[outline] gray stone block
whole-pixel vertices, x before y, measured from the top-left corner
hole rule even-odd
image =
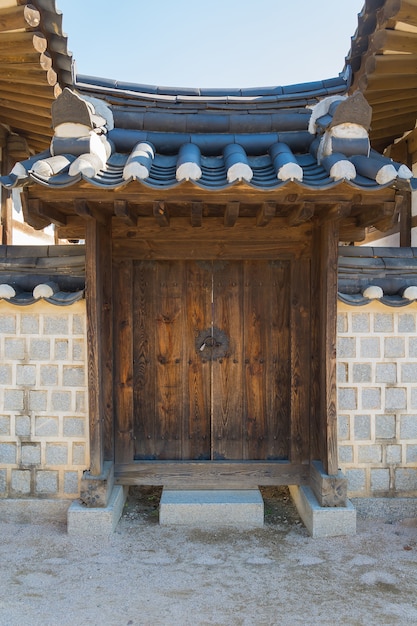
[[[79,494],[79,481],[78,472],[70,471],[66,471],[68,472],[64,472],[64,493],[70,495]]]
[[[39,334],[39,316],[21,314],[20,324],[21,334]]]
[[[66,417],[64,418],[63,435],[66,437],[83,437],[85,434],[85,418]]]
[[[407,408],[406,407],[406,389],[402,388],[387,388],[385,391],[385,411],[395,411]]]
[[[40,370],[40,382],[41,386],[46,386],[50,387],[58,385],[58,367],[55,365],[41,365]]]
[[[84,338],[79,340],[73,340],[73,344],[72,357],[74,361],[83,361],[85,357],[85,342]]]
[[[73,315],[73,320],[72,331],[74,335],[85,335],[86,333],[85,315]]]
[[[6,494],[7,492],[7,473],[6,469],[0,469],[0,494]]]
[[[344,463],[352,463],[353,461],[353,446],[349,445],[340,445],[338,448],[338,452],[339,462],[343,464]]]
[[[0,498],[0,521],[5,522],[21,524],[27,523],[31,524],[58,523],[62,524],[66,522],[68,509],[70,505],[70,500],[54,499],[43,498]]]
[[[17,449],[15,443],[0,443],[0,463],[5,464],[16,464],[17,460]]]
[[[21,448],[21,459],[22,465],[39,465],[41,462],[41,447],[40,443],[22,443]]]
[[[358,459],[359,463],[382,463],[382,446],[376,444],[374,445],[362,445],[358,446]]]
[[[61,340],[55,340],[54,349],[54,356],[55,360],[59,361],[64,360],[68,360],[68,340],[63,340],[59,339]]]
[[[372,382],[372,371],[371,364],[367,363],[355,363],[353,366],[353,382],[358,383],[363,383]]]
[[[3,385],[10,385],[12,380],[12,369],[11,365],[7,364],[0,364],[0,384]]]
[[[359,516],[364,518],[384,520],[389,523],[409,518],[415,518],[417,509],[417,498],[405,497],[377,497],[369,498],[359,497],[357,498],[352,498],[352,503],[355,507]]]
[[[415,337],[410,337],[408,346],[409,348],[409,357],[412,358],[417,358],[417,338]]]
[[[338,388],[338,406],[339,410],[355,410],[357,407],[357,390],[354,388]]]
[[[388,469],[371,469],[371,491],[374,492],[382,491],[385,492],[389,491],[390,483],[390,473]]]
[[[410,409],[417,409],[417,387],[413,386],[411,389],[410,400]]]
[[[391,439],[395,438],[396,434],[396,419],[394,415],[375,415],[375,437],[378,439]]]
[[[51,345],[49,339],[31,339],[29,346],[29,356],[32,361],[46,360],[50,360],[51,350]]]
[[[386,383],[395,384],[397,381],[397,365],[394,363],[377,363],[376,366],[376,383]]]
[[[387,358],[401,358],[405,357],[405,343],[404,338],[400,337],[387,337],[384,341],[384,356]]]
[[[374,332],[389,333],[393,332],[394,328],[394,318],[393,314],[379,313],[374,314]]]
[[[159,520],[161,525],[179,525],[191,527],[225,527],[256,528],[263,527],[264,521],[264,503],[259,489],[243,490],[172,490],[164,488],[161,496]]]
[[[352,313],[352,332],[357,333],[370,333],[370,318],[369,314],[365,313]]]
[[[25,345],[25,340],[20,338],[5,338],[4,343],[4,354],[6,359],[15,360],[23,360],[25,357],[26,346]]]
[[[57,316],[44,316],[43,332],[48,335],[68,335],[68,317],[61,315]]]
[[[315,497],[313,492],[309,486],[290,486],[290,494],[305,525],[310,535],[314,538],[356,535],[356,511],[349,500],[345,507],[320,507]]]
[[[24,394],[23,390],[9,389],[4,389],[4,410],[9,411],[23,411],[24,407]]]
[[[348,318],[346,313],[338,313],[337,316],[337,332],[340,333],[346,333],[348,330]]]
[[[51,466],[64,465],[68,463],[68,449],[66,445],[57,444],[53,443],[46,443],[46,464]]]
[[[417,440],[417,415],[400,415],[400,439],[402,440],[413,439]]]
[[[338,363],[337,366],[337,381],[340,383],[344,383],[348,382],[348,367],[346,363]]]
[[[112,491],[107,506],[98,508],[89,508],[84,505],[78,500],[72,502],[68,510],[67,517],[67,531],[69,535],[76,536],[107,537],[114,531],[121,516],[129,488],[121,486],[113,486]]]
[[[381,353],[380,342],[380,338],[366,338],[364,337],[360,339],[360,358],[379,358]]]
[[[39,416],[35,418],[35,432],[36,436],[43,437],[54,437],[58,436],[59,432],[59,421],[57,417],[43,416]]]
[[[84,466],[86,462],[85,445],[86,444],[80,443],[74,443],[72,449],[72,461],[73,465],[77,465]]]
[[[20,495],[29,495],[31,491],[31,470],[23,470],[13,469],[11,473],[11,489],[12,493]]]
[[[361,398],[362,408],[367,410],[372,409],[381,409],[381,389],[377,387],[375,388],[362,388],[361,393]]]
[[[416,463],[417,461],[417,445],[415,444],[413,445],[407,445],[406,448],[406,463]]]
[[[34,386],[36,383],[36,365],[17,365],[16,370],[16,379],[17,385],[28,386]]]
[[[10,435],[10,417],[8,416],[0,415],[0,435]]]
[[[86,392],[84,391],[76,391],[76,409],[75,409],[77,413],[84,413],[86,409],[87,404],[86,399]]]
[[[35,481],[35,489],[36,493],[41,494],[52,494],[58,492],[58,472],[51,470],[40,470],[36,472]]]
[[[356,415],[354,418],[354,436],[355,440],[369,440],[371,437],[371,419],[370,415]]]
[[[72,408],[72,395],[70,391],[53,391],[51,395],[51,400],[52,410],[61,412],[66,411],[70,411]]]
[[[398,331],[402,333],[412,333],[416,332],[416,323],[414,314],[398,314]]]
[[[395,489],[398,491],[409,491],[413,492],[417,491],[417,469],[413,468],[396,468],[395,473]]]
[[[16,320],[15,315],[0,315],[0,333],[3,334],[15,334],[16,330]]]
[[[356,339],[352,337],[339,337],[337,341],[337,354],[338,358],[356,358]]]
[[[338,439],[341,440],[349,440],[350,438],[350,417],[347,415],[338,415]]]
[[[402,451],[402,446],[396,444],[386,445],[386,462],[389,464],[397,464],[401,463]]]
[[[15,434],[20,437],[29,437],[31,434],[31,420],[29,416],[16,416],[15,421]]]
[[[86,382],[85,379],[85,371],[84,367],[63,366],[63,385],[67,387],[72,386],[79,387],[84,386]]]
[[[348,469],[344,472],[348,481],[348,491],[357,493],[365,491],[366,483],[366,474],[364,469]]]
[[[45,391],[29,390],[29,411],[47,411],[47,392]]]
[[[417,382],[417,363],[413,363],[409,362],[410,363],[402,363],[400,367],[401,375],[401,382],[406,383],[413,383]]]

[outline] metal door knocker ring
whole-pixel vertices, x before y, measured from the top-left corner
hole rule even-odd
[[[215,360],[225,356],[227,352],[229,344],[229,340],[225,332],[215,327],[213,327],[199,332],[198,336],[196,337],[195,344],[196,350],[204,360]]]

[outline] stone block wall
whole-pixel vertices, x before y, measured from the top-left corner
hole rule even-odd
[[[349,492],[350,497],[387,496],[417,496],[417,307],[415,303],[406,307],[392,308],[376,302],[363,307],[348,306],[338,303],[338,343],[337,347],[338,371],[338,425],[339,465],[348,478]]]
[[[24,497],[73,498],[79,495],[79,480],[89,463],[88,434],[86,349],[86,323],[85,300],[68,306],[55,306],[41,301],[28,306],[15,306],[3,301],[0,305],[0,497]]]

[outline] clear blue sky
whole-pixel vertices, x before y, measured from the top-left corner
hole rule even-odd
[[[78,73],[144,84],[189,87],[247,87],[301,83],[331,78],[341,72],[364,0],[57,0],[57,5],[64,15],[63,28],[69,39],[68,46],[75,60]]]

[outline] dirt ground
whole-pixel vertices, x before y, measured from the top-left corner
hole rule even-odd
[[[159,491],[154,489],[132,489],[122,518],[115,532],[108,540],[67,536],[65,526],[57,524],[26,525],[11,523],[0,524],[0,626],[204,626],[208,625],[231,626],[335,626],[409,626],[417,623],[417,518],[389,524],[382,520],[358,519],[358,531],[355,537],[313,539],[309,537],[285,488],[265,490],[265,528],[251,531],[197,529],[158,526]]]

